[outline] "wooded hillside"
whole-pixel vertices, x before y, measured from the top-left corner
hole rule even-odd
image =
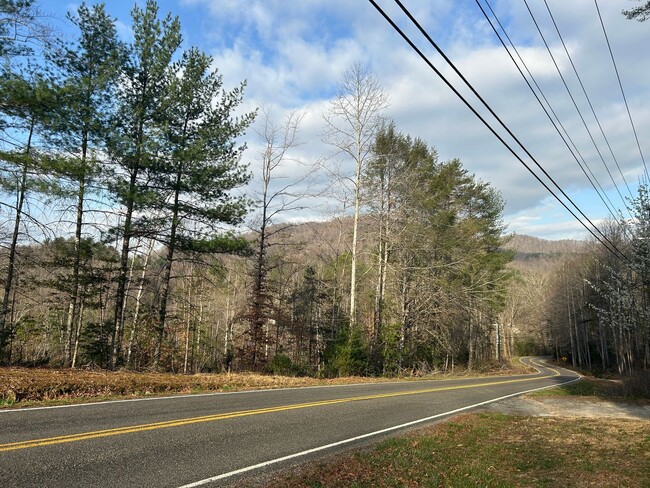
[[[357,62],[347,69],[322,116],[322,139],[332,151],[315,162],[298,161],[299,131],[304,114],[290,112],[278,121],[266,110],[242,112],[246,83],[228,89],[210,56],[193,47],[184,50],[179,19],[160,13],[154,0],[132,9],[132,39],[123,43],[103,6],[82,4],[70,19],[77,37],[65,43],[39,23],[34,1],[2,1],[0,34],[13,24],[15,36],[0,35],[0,51],[5,59],[0,80],[0,269],[3,285],[0,313],[0,360],[1,364],[147,369],[181,372],[244,370],[308,375],[405,374],[474,367],[515,353],[550,352],[578,364],[626,371],[650,363],[647,189],[641,186],[632,222],[612,224],[608,243],[583,245],[572,241],[546,242],[528,236],[509,237],[502,218],[504,203],[498,191],[466,170],[458,159],[440,160],[432,143],[401,132],[386,114],[387,96],[369,68]],[[307,205],[307,196],[326,198],[330,207],[322,222],[293,225]],[[241,161],[248,140],[258,148],[251,169]],[[310,194],[315,179],[321,183],[318,195]]]

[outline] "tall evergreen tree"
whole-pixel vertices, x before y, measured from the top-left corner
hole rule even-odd
[[[319,279],[313,266],[309,265],[305,268],[301,282],[297,284],[293,291],[290,299],[292,307],[292,319],[294,323],[294,333],[296,337],[296,357],[299,363],[305,363],[311,367],[316,366],[319,372],[322,368],[324,348],[322,307],[326,297],[321,280]],[[305,348],[305,338],[307,343]]]
[[[32,191],[44,191],[46,186],[42,155],[38,150],[36,142],[39,132],[51,116],[54,103],[54,93],[50,84],[40,73],[32,72],[22,76],[12,75],[0,85],[0,103],[9,119],[10,125],[16,136],[15,148],[8,151],[0,151],[0,186],[2,190],[15,196],[15,204],[9,206],[14,216],[13,232],[7,247],[9,251],[7,267],[4,282],[3,300],[0,309],[0,361],[4,358],[2,353],[11,332],[8,328],[8,322],[10,318],[10,297],[14,281],[17,249],[25,219],[29,214],[26,209],[28,193]]]
[[[111,366],[116,366],[120,353],[125,313],[131,240],[139,232],[138,217],[146,214],[152,205],[150,172],[160,154],[160,141],[156,126],[156,118],[159,114],[166,90],[168,72],[172,58],[181,44],[180,25],[179,20],[168,15],[162,21],[158,16],[158,6],[154,0],[147,0],[144,10],[135,5],[132,12],[134,38],[128,50],[128,55],[122,74],[116,99],[118,105],[115,120],[115,129],[111,135],[108,146],[110,156],[116,167],[115,173],[111,180],[110,190],[124,209],[117,235],[121,240],[120,262],[115,300]]]
[[[165,98],[160,106],[157,120],[161,133],[163,155],[155,160],[153,167],[153,188],[149,196],[152,206],[162,217],[158,238],[167,248],[162,278],[154,364],[159,362],[166,320],[172,268],[177,251],[221,253],[244,252],[249,248],[245,240],[219,230],[224,224],[233,225],[240,223],[247,210],[248,203],[245,198],[232,195],[231,190],[246,183],[250,176],[240,162],[241,154],[245,147],[236,143],[255,117],[253,112],[236,119],[233,114],[242,100],[244,84],[228,92],[222,89],[223,83],[221,75],[211,68],[213,59],[194,48],[183,54],[182,60],[168,72]]]
[[[83,251],[81,247],[84,230],[87,192],[97,190],[95,184],[101,172],[100,154],[109,129],[109,119],[113,107],[111,103],[117,81],[123,50],[117,39],[114,21],[106,13],[103,5],[95,5],[90,8],[83,2],[77,12],[77,16],[69,15],[69,19],[79,30],[79,38],[73,45],[60,47],[50,56],[62,72],[64,103],[54,129],[54,139],[58,148],[65,157],[59,160],[57,171],[72,184],[70,191],[76,201],[74,257],[72,261],[72,284],[68,315],[66,322],[64,364],[70,364],[73,326],[77,321],[81,302],[80,291],[80,270]]]

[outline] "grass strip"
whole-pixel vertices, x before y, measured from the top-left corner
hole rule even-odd
[[[650,374],[647,372],[640,371],[631,376],[620,376],[614,379],[607,379],[584,376],[580,381],[550,389],[537,391],[529,395],[533,397],[592,397],[592,398],[633,401],[641,401],[650,399]]]
[[[495,413],[466,414],[414,434],[384,441],[374,449],[337,457],[334,461],[304,466],[297,472],[279,475],[273,481],[273,487],[421,487],[518,487],[522,486],[541,487],[610,487],[615,486],[650,487],[650,422],[641,420],[556,418],[511,416]]]

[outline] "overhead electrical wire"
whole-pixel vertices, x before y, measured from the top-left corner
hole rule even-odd
[[[589,228],[567,205],[531,168],[503,138],[467,100],[426,56],[382,8],[373,0],[368,0],[372,5],[421,58],[488,129],[533,176],[586,230],[612,254],[623,261],[628,262],[627,258],[578,207],[547,173],[495,113],[463,76],[451,61],[431,38],[399,0],[394,0],[414,24],[418,28],[445,60],[499,122],[509,134],[520,146],[588,222],[594,229]],[[594,231],[598,232],[602,238],[597,235]]]
[[[476,3],[519,72],[566,146],[592,187],[611,215],[613,222],[616,222],[623,233],[628,233],[629,229],[622,223],[622,214],[620,209],[618,215],[614,209],[614,205],[609,196],[605,191],[561,121],[559,117],[521,55],[488,0],[484,0],[486,4],[522,65],[547,105],[555,120],[550,115],[548,111],[533,88],[505,43],[503,39],[483,7],[479,0],[476,0]],[[561,127],[566,139],[560,131],[558,125]],[[567,139],[571,143],[572,149],[567,142]],[[578,160],[576,153],[582,161]]]
[[[624,206],[626,206],[625,200],[599,148],[573,95],[564,76],[561,71],[546,39],[527,1],[528,0],[523,0],[541,38],[567,92],[582,122],[584,127],[588,134],[596,151],[602,162]]]
[[[589,218],[566,193],[515,135],[458,69],[426,31],[403,4],[400,0],[394,0],[403,12],[447,63],[498,122],[531,159],[535,164],[560,192],[598,233],[626,260],[625,256],[616,246]],[[543,181],[538,176],[535,172],[531,170],[527,164],[500,138],[502,142],[533,175],[585,228],[589,229]],[[483,122],[494,132],[492,128],[482,119]],[[599,239],[598,240],[604,245],[603,241]],[[468,103],[461,97],[466,104]]]
[[[650,177],[647,166],[637,133],[630,110],[621,79],[611,46],[598,4],[597,0],[593,0],[595,5],[603,32],[608,48],[621,93],[627,112],[630,123],[632,128],[639,153],[643,163],[646,180],[646,182],[650,182]]]
[[[563,37],[555,20],[555,18],[550,8],[547,0],[544,0],[545,5],[556,31],[578,81],[600,131],[603,138],[615,163],[618,170],[631,198],[634,198],[629,185],[622,171],[617,158],[606,135],[604,130],[592,104],[591,99],[587,93],[586,89],[565,43]]]
[[[479,0],[474,0],[517,69],[554,127],[562,140],[591,185],[609,212],[611,216],[615,218],[614,204],[609,197],[587,163],[585,159],[566,129],[540,86],[517,49],[488,0],[484,0],[486,4],[519,60],[537,89],[539,94],[535,90],[508,48],[505,43],[498,30],[481,4]],[[540,98],[541,96],[548,107],[548,110]],[[553,116],[549,114],[549,109]],[[582,161],[581,164],[578,155]]]

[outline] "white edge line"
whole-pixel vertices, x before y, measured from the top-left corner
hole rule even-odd
[[[383,429],[329,444],[289,455],[246,467],[236,470],[181,486],[180,488],[191,488],[200,486],[265,467],[328,449],[389,432],[401,429],[467,410],[523,394],[569,384],[579,380],[581,376],[569,381],[564,383],[526,390],[456,409],[388,428]]]
[[[299,387],[269,388],[265,389],[235,391],[229,392],[218,392],[195,394],[160,396],[115,400],[109,400],[94,402],[74,404],[16,408],[0,408],[0,414],[7,413],[26,412],[42,410],[67,408],[88,407],[110,404],[147,401],[168,400],[205,397],[211,396],[243,394],[262,393],[292,390],[343,387],[352,387],[372,385],[395,384],[409,384],[416,383],[420,381],[446,381],[446,379],[439,380],[433,379],[387,382],[378,382],[358,383],[339,385],[318,385]],[[458,378],[463,380],[478,379],[482,379],[486,377],[480,377],[476,378]],[[527,376],[527,374],[513,376]],[[519,358],[520,360],[530,357]],[[451,381],[457,380],[455,379],[448,379]],[[542,372],[538,369],[538,374]]]

